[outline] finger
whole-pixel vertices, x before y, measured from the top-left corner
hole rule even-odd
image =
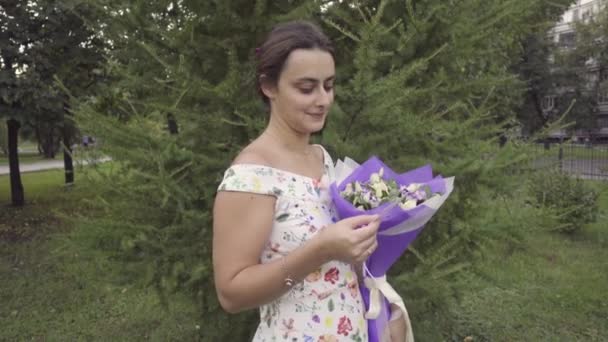
[[[367,259],[369,257],[362,255],[357,258],[354,260],[358,263],[364,263]]]
[[[364,250],[364,251],[357,256],[356,260],[360,263],[367,261],[371,255],[372,255],[376,248],[376,245],[372,244],[371,246],[365,249]]]
[[[361,240],[353,245],[351,251],[353,252],[352,256],[356,258],[365,258],[365,257],[367,253],[374,245],[374,238],[369,238],[371,239],[367,239]]]
[[[377,245],[377,241],[375,237],[371,237],[371,238],[366,239],[361,242],[360,245],[364,253],[366,252],[364,251],[370,251],[372,252],[376,249]]]
[[[369,249],[372,253],[377,249],[378,245],[378,241],[375,239],[374,239],[372,244],[369,248]]]
[[[357,257],[363,261],[366,261],[373,253],[376,250],[377,244],[374,240],[369,246],[364,247],[364,249],[362,253]]]
[[[375,237],[378,231],[380,225],[379,221],[373,221],[368,224],[355,231],[356,235],[357,233],[361,239],[366,239],[372,237],[376,238]]]
[[[350,226],[350,227],[355,228],[362,226],[368,225],[372,222],[379,220],[379,216],[377,215],[359,215],[357,216],[351,217],[343,220]]]
[[[377,250],[378,244],[376,241],[373,246],[370,249],[371,253],[373,253]]]

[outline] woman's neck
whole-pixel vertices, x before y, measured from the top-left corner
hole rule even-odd
[[[267,136],[282,147],[291,152],[307,155],[311,153],[310,142],[310,134],[303,134],[295,131],[285,123],[271,117],[269,124],[263,134]]]

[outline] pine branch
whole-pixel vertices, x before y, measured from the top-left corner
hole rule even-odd
[[[353,33],[342,27],[338,24],[328,18],[324,18],[323,21],[327,24],[331,26],[345,36],[350,38],[354,41],[358,43],[360,43],[360,38],[356,36],[357,35]]]

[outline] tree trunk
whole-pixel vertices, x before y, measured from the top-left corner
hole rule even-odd
[[[53,130],[52,125],[51,127],[47,129],[46,133],[45,144],[44,142],[45,148],[44,147],[45,152],[45,158],[54,159],[55,157],[55,147]]]
[[[20,127],[20,123],[14,119],[10,119],[7,121],[8,135],[8,153],[9,159],[10,181],[11,187],[12,205],[20,207],[24,205],[24,191],[20,175],[18,152],[18,135]]]
[[[171,135],[174,135],[178,134],[178,127],[177,122],[173,114],[168,114],[167,116],[167,120],[168,130]]]
[[[64,120],[62,131],[63,141],[64,146],[63,149],[64,167],[65,173],[65,185],[72,185],[74,182],[74,172],[71,146],[70,135],[68,130],[67,125]]]
[[[42,122],[38,122],[36,126],[36,133],[38,141],[39,147],[44,158],[50,159],[54,159],[62,141],[62,134],[57,134],[54,123]]]
[[[39,155],[44,155],[44,150],[42,147],[41,140],[42,142],[40,131],[39,123],[36,123],[35,128],[35,134],[37,143],[37,147]]]
[[[532,98],[532,101],[536,111],[537,117],[542,125],[539,127],[544,127],[548,121],[548,117],[546,117],[543,111],[542,106],[542,99],[536,90],[532,90],[531,89],[530,94]]]

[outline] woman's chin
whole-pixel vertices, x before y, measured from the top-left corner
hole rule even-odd
[[[324,128],[325,124],[325,122],[323,122],[316,124],[312,124],[306,125],[305,129],[307,133],[312,134],[318,133],[319,132]]]
[[[326,115],[321,116],[307,116],[305,120],[300,121],[296,127],[298,132],[302,134],[312,134],[320,132],[324,127],[326,123]]]
[[[306,124],[306,126],[311,133],[315,133],[321,131],[325,125],[326,121],[326,115],[322,115],[324,116],[315,117],[311,117],[314,119],[309,121]]]

